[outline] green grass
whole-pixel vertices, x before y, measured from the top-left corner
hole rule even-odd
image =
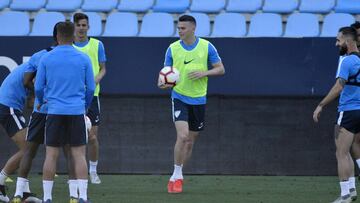
[[[166,187],[169,176],[153,175],[101,175],[102,184],[98,185],[89,184],[89,190],[88,195],[93,203],[194,203],[279,203],[285,202],[298,203],[304,203],[331,202],[338,196],[339,190],[337,177],[320,177],[316,176],[312,177],[276,176],[185,176],[184,187],[184,192],[181,194],[167,194]],[[68,190],[66,176],[60,176],[55,179],[55,183],[53,193],[53,199],[55,203],[61,203],[68,202]],[[32,175],[30,179],[32,192],[42,195],[41,175]],[[7,183],[9,190],[9,196],[13,194],[16,183]]]

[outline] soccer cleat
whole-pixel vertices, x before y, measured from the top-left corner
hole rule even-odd
[[[350,194],[347,195],[338,197],[335,201],[331,202],[334,203],[351,203],[352,201]]]
[[[5,181],[6,183],[10,183],[15,182],[9,177],[7,177]]]
[[[173,193],[182,193],[183,187],[183,179],[176,179],[173,186]]]
[[[170,181],[170,179],[167,186],[168,192],[169,193],[174,193],[173,190],[174,181]]]
[[[24,203],[42,203],[42,200],[36,197],[36,194],[27,192],[23,192],[23,196],[22,201],[23,199]]]
[[[10,200],[6,194],[5,187],[4,185],[0,185],[0,202],[3,202],[8,203]]]
[[[357,192],[355,188],[351,188],[350,191],[350,196],[352,200],[352,201],[356,201],[357,197]]]
[[[12,198],[14,199],[11,200],[11,203],[22,203],[22,198],[20,196],[16,196]]]
[[[91,203],[90,200],[88,200],[86,201],[81,198],[80,198],[78,203]]]
[[[78,203],[79,202],[78,199],[79,198],[71,197],[70,198],[70,203]]]
[[[101,182],[101,181],[97,173],[92,173],[91,171],[90,176],[90,182],[93,184],[100,184]]]

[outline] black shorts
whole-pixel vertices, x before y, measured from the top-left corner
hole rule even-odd
[[[59,147],[69,144],[71,146],[81,146],[87,144],[88,136],[85,123],[85,115],[58,115],[48,114],[46,121],[45,138],[45,142],[46,146]]]
[[[98,126],[100,123],[100,103],[99,98],[98,96],[94,96],[91,104],[87,112],[87,116],[88,116],[92,124],[92,126]]]
[[[9,137],[13,137],[17,132],[25,128],[26,127],[25,120],[25,119],[22,112],[19,110],[0,104],[0,124],[3,126]]]
[[[183,102],[178,99],[172,99],[172,111],[173,121],[187,121],[189,125],[189,130],[194,131],[201,131],[204,129],[205,121],[205,105],[190,105]]]
[[[337,120],[336,124],[355,134],[359,132],[360,132],[360,110],[353,110],[349,111],[346,111],[338,112],[337,116]]]
[[[29,142],[35,142],[39,144],[43,144],[44,142],[45,126],[46,122],[46,118],[47,114],[45,114],[37,112],[33,112],[31,115],[27,132],[26,139]]]

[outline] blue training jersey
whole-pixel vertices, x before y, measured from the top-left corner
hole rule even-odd
[[[359,56],[352,54],[342,58],[339,63],[339,69],[337,72],[337,78],[342,78],[346,80],[347,82],[342,91],[340,96],[338,110],[339,112],[343,111],[358,110],[360,109],[360,85],[360,73],[360,60]],[[358,83],[358,85],[355,84]],[[356,83],[351,83],[354,82]]]
[[[23,64],[22,64],[13,70],[5,79],[2,84],[0,88],[0,103],[6,106],[16,109],[20,111],[23,111],[27,94],[27,91],[23,84],[24,75],[26,70],[28,69],[29,64],[28,62]]]
[[[44,55],[53,49],[53,47],[50,49],[44,49],[40,51],[33,54],[29,60],[29,66],[27,71],[25,72],[37,72],[38,67],[41,59]],[[38,98],[35,95],[34,106],[33,111],[36,112],[46,114],[47,112],[47,105],[45,104],[41,106],[40,110],[37,109],[39,102]]]
[[[77,50],[72,45],[59,45],[51,51],[45,54],[40,61],[35,82],[35,93],[41,104],[47,103],[48,114],[67,115],[77,115],[84,114],[91,103],[95,89],[95,84],[91,62],[89,57],[83,53]]]
[[[180,94],[173,90],[172,89],[171,97],[179,100],[187,104],[193,105],[197,105],[206,104],[206,96],[194,98],[195,97],[190,97],[183,95]],[[210,43],[209,42],[208,51],[208,62],[211,64],[215,64],[220,62],[221,60],[215,47]],[[166,52],[164,66],[171,66],[173,65],[173,61],[172,57],[171,48],[169,47]],[[180,43],[183,48],[188,51],[190,51],[194,49],[198,43],[200,38],[196,38],[196,41],[191,45],[186,45],[181,39]]]

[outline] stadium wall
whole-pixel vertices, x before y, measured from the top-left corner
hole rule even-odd
[[[318,126],[312,123],[312,112],[321,97],[327,92],[333,83],[337,64],[337,51],[334,45],[334,39],[320,38],[288,39],[284,38],[248,38],[244,39],[211,39],[223,60],[227,71],[226,76],[222,78],[211,78],[210,82],[206,121],[206,127],[195,146],[192,159],[185,170],[186,173],[205,174],[294,175],[336,175],[335,150],[333,140],[333,125],[336,114],[336,103],[326,109]],[[101,160],[99,171],[105,173],[143,173],[152,174],[169,173],[172,166],[172,152],[175,139],[175,131],[171,119],[169,92],[156,89],[157,73],[162,66],[166,47],[176,38],[102,38],[106,49],[108,59],[107,68],[108,72],[102,84],[104,94],[101,98],[102,122],[100,129]],[[33,37],[20,38],[16,37],[2,37],[0,49],[0,79],[5,78],[9,68],[26,60],[28,56],[50,44],[51,38]],[[0,164],[3,165],[15,147],[1,130],[0,143]],[[40,152],[34,163],[33,171],[41,172],[44,148]],[[59,163],[59,172],[66,172],[64,158]]]

